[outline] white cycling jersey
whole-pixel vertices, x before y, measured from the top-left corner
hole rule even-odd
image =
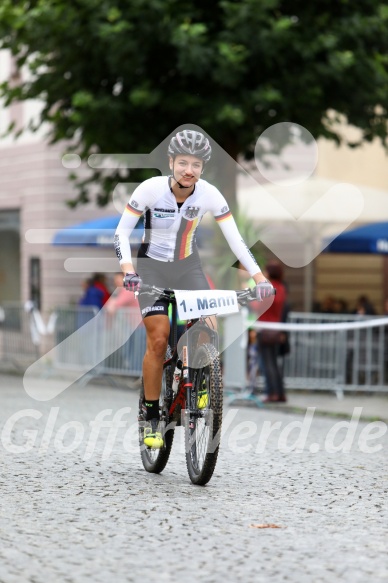
[[[166,262],[178,261],[189,257],[196,249],[196,230],[202,218],[206,212],[210,212],[218,223],[231,249],[251,276],[261,271],[259,266],[241,236],[225,199],[218,189],[203,179],[198,180],[192,193],[179,208],[175,197],[170,188],[171,177],[155,177],[145,181],[136,188],[127,205],[118,225],[115,236],[115,250],[121,264],[126,263],[132,263],[132,259],[129,238],[141,215],[145,214],[142,254],[153,259]]]

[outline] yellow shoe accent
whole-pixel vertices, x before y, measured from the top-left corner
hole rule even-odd
[[[164,445],[164,441],[161,433],[155,430],[155,422],[150,426],[144,428],[144,443],[148,448],[153,449],[161,449]],[[154,427],[151,426],[154,425]]]
[[[207,407],[208,405],[208,394],[206,389],[204,389],[198,392],[197,405],[198,409],[203,409]]]
[[[153,449],[160,449],[163,447],[164,443],[161,433],[158,432],[154,433],[146,433],[146,431],[145,430],[144,443],[148,448]]]

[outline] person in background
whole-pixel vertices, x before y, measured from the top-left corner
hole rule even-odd
[[[102,290],[95,286],[92,278],[82,281],[82,287],[83,293],[78,302],[78,307],[75,324],[77,329],[81,328],[95,317],[97,313],[103,307],[103,294]],[[82,346],[81,349],[83,363],[87,357],[84,346]]]
[[[362,315],[376,315],[376,312],[372,304],[369,299],[366,295],[360,295],[357,300],[355,309],[353,313],[355,314]]]
[[[265,395],[262,400],[264,403],[269,402],[285,402],[286,400],[282,371],[279,366],[278,359],[279,351],[282,344],[285,340],[285,334],[281,331],[266,329],[261,329],[258,334],[258,343],[260,364],[265,380]],[[285,310],[287,303],[287,293],[286,288],[283,282],[283,270],[281,264],[274,260],[267,263],[265,271],[268,279],[276,290],[276,294],[273,303],[264,314],[260,317],[260,321],[267,322],[279,322],[283,321]]]
[[[104,303],[104,295],[102,290],[94,284],[93,277],[82,282],[83,293],[78,303],[79,306],[91,307],[95,307],[101,309]]]
[[[248,331],[247,356],[247,368],[248,386],[252,393],[252,395],[256,393],[257,382],[257,378],[259,371],[259,363],[258,342],[257,333],[255,329],[250,328]]]
[[[258,335],[255,329],[249,328],[247,331],[247,351],[246,370],[248,387],[254,396],[258,393],[257,384],[257,379],[259,372],[259,362],[258,339]],[[250,277],[249,273],[245,270],[241,262],[239,262],[237,275],[238,279],[238,286],[242,289],[253,288],[255,284],[254,280]],[[246,307],[247,315],[248,320],[252,322],[252,324],[256,322],[260,308],[260,304],[255,300],[248,303]]]
[[[136,308],[140,310],[139,305],[138,299],[135,294],[129,294],[123,286],[123,274],[120,272],[115,274],[113,279],[114,283],[114,291],[107,301],[106,308],[108,313],[113,314],[119,309],[128,307],[132,308]]]
[[[320,307],[319,312],[323,313],[327,313],[332,314],[330,313],[335,313],[335,307],[336,301],[335,297],[331,295],[326,295],[323,299],[320,305]]]
[[[131,371],[138,370],[141,366],[142,357],[145,346],[145,330],[142,321],[138,299],[135,294],[129,294],[123,286],[123,274],[120,272],[115,274],[113,279],[115,289],[105,306],[108,313],[112,318],[109,324],[115,328],[115,336],[122,338],[123,345],[120,350],[118,361],[114,361],[114,366]],[[127,308],[131,309],[120,314],[120,310],[126,310]]]
[[[337,298],[335,299],[334,308],[334,312],[338,314],[347,314],[349,313],[348,309],[348,305],[345,299],[341,298]]]
[[[101,308],[109,299],[111,294],[107,286],[106,280],[106,276],[103,274],[99,273],[95,273],[92,277],[93,286],[102,292],[102,304]]]

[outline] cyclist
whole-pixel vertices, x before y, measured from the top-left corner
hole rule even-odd
[[[186,129],[172,137],[168,149],[169,165],[172,175],[150,178],[139,185],[132,194],[118,225],[115,237],[115,248],[124,276],[124,287],[131,292],[139,291],[142,282],[160,287],[182,289],[182,281],[187,289],[196,290],[209,289],[209,284],[202,270],[195,238],[197,228],[205,212],[213,214],[233,252],[256,282],[256,294],[259,301],[271,297],[273,290],[272,284],[265,278],[253,256],[243,241],[225,199],[218,189],[200,177],[205,165],[210,159],[212,151],[209,140],[200,132]],[[143,360],[144,408],[147,426],[144,431],[144,442],[147,447],[158,448],[163,447],[163,438],[158,430],[159,414],[159,401],[163,370],[163,364],[167,347],[170,328],[167,303],[163,300],[156,301],[145,294],[139,293],[139,301],[147,336],[146,352]],[[136,272],[133,265],[129,238],[139,219],[145,213],[145,234],[138,252]]]

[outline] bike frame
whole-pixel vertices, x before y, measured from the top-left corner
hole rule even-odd
[[[201,343],[201,334],[205,333],[207,337],[207,342],[213,345],[218,352],[219,347],[218,336],[218,332],[210,327],[207,323],[207,317],[201,317],[198,319],[188,320],[185,327],[185,331],[178,342],[177,331],[177,308],[174,290],[163,290],[154,286],[142,285],[145,291],[157,292],[161,298],[162,296],[172,307],[172,314],[169,338],[169,345],[172,351],[172,356],[165,361],[163,365],[164,369],[170,365],[173,371],[181,354],[182,366],[181,380],[178,387],[177,393],[174,398],[172,394],[172,386],[166,387],[167,394],[169,398],[173,399],[168,412],[169,418],[178,422],[177,414],[183,409],[190,415],[190,419],[203,416],[203,412],[195,408],[191,408],[191,404],[196,401],[195,389],[194,389],[196,370],[194,367],[193,357],[197,348]],[[256,299],[253,290],[247,289],[237,291],[237,298],[240,305],[246,305],[249,300]],[[181,342],[183,344],[178,347]]]
[[[195,318],[186,320],[186,306],[183,302],[186,323],[185,331],[178,340],[178,325],[177,316],[179,312],[175,295],[176,291],[143,284],[141,289],[147,294],[164,300],[172,309],[168,311],[172,317],[168,342],[167,357],[163,365],[163,375],[161,393],[163,401],[159,399],[160,421],[160,431],[164,435],[162,447],[149,448],[145,446],[144,418],[143,405],[144,393],[141,393],[139,403],[139,434],[143,467],[151,473],[160,473],[165,467],[169,458],[174,437],[174,430],[177,425],[183,425],[185,430],[186,463],[190,479],[195,485],[205,485],[212,477],[217,460],[222,423],[222,407],[223,397],[222,374],[218,346],[218,333],[213,323],[213,316],[208,316],[211,310],[203,303],[188,308]],[[235,292],[239,304],[243,305],[257,296],[247,289]],[[229,313],[229,307],[225,310],[220,306],[219,314]],[[194,300],[195,296],[189,294],[187,298]],[[178,296],[182,297],[182,289]]]
[[[171,405],[169,412],[170,418],[173,417],[177,407],[182,410],[187,409],[186,404],[193,402],[193,387],[195,379],[195,370],[193,367],[193,357],[196,347],[199,345],[201,333],[207,334],[208,342],[212,343],[218,351],[218,334],[216,330],[211,329],[207,323],[205,317],[200,319],[190,320],[186,323],[185,331],[179,340],[184,339],[179,351],[182,355],[182,368],[181,381],[179,384],[177,393]],[[169,294],[169,301],[172,308],[172,314],[169,340],[169,344],[173,352],[172,356],[164,362],[163,368],[170,366],[174,369],[179,358],[178,349],[177,320],[177,309],[175,295]],[[196,416],[201,415],[199,411],[190,411],[191,415]],[[171,391],[171,386],[166,388]]]

